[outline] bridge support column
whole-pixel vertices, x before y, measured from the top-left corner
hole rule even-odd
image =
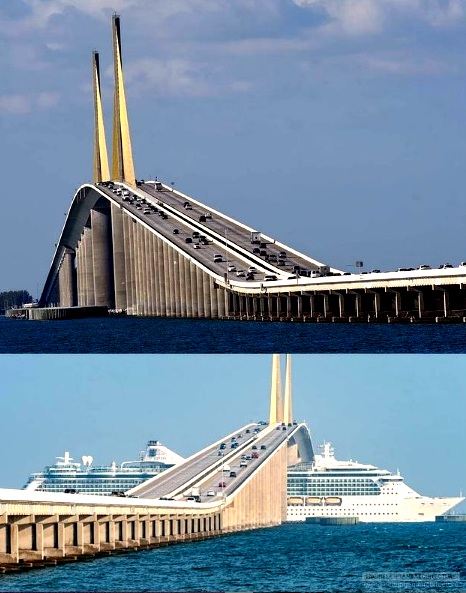
[[[163,251],[163,242],[161,238],[157,237],[156,241],[157,245],[157,257],[156,261],[157,269],[157,289],[159,306],[158,307],[158,315],[162,317],[166,315],[166,301],[165,278],[164,262]]]
[[[82,243],[82,234],[76,249],[76,265],[77,287],[77,305],[82,307],[84,300],[84,290],[83,265],[83,261],[82,254],[83,256]]]
[[[252,297],[252,305],[253,315],[254,319],[256,319],[258,315],[258,299],[254,294]]]
[[[67,248],[59,271],[59,282],[60,302],[60,306],[65,307],[73,307],[76,303],[76,286],[75,263],[75,251]]]
[[[170,246],[170,261],[172,264],[172,269],[171,276],[173,287],[174,309],[174,313],[177,318],[181,317],[181,301],[180,278],[179,261],[178,256],[178,252]]]
[[[244,296],[245,304],[245,310],[247,319],[251,318],[250,317],[251,312],[250,309],[250,304],[249,297],[247,294]]]
[[[184,283],[186,303],[186,318],[193,318],[192,288],[190,279],[191,275],[191,261],[184,257],[182,259],[183,263],[184,273]]]
[[[169,246],[166,242],[162,242],[163,257],[164,267],[164,282],[165,286],[166,308],[166,317],[174,317],[173,296],[173,286],[171,280],[171,275],[172,265],[170,268],[170,261]]]
[[[302,319],[303,317],[303,298],[302,294],[298,294],[297,297],[297,315],[299,319]]]
[[[218,319],[219,315],[218,306],[218,296],[219,288],[216,288],[215,284],[213,279],[208,277],[210,288],[211,315],[211,318]]]
[[[133,241],[132,236],[134,223],[132,218],[125,213],[122,213],[123,229],[124,253],[125,282],[126,308],[128,314],[135,314],[134,297],[134,262]]]
[[[378,319],[380,311],[380,306],[381,296],[379,293],[375,292],[374,293],[374,310],[375,318]]]
[[[182,256],[179,252],[175,252],[177,253],[177,261],[180,295],[179,294],[180,302],[180,315],[183,319],[187,317],[187,302],[186,279],[186,258]]]
[[[211,281],[209,276],[204,272],[202,272],[203,291],[204,303],[204,315],[207,319],[211,317],[211,298],[210,283]]]
[[[109,307],[114,307],[113,274],[113,267],[111,243],[111,222],[109,209],[91,209],[91,222],[93,253],[93,271],[94,279],[95,305],[105,305]]]
[[[199,317],[198,298],[197,270],[197,266],[190,260],[190,282],[192,298],[192,317],[197,318]]]
[[[204,299],[203,275],[202,270],[196,266],[196,273],[197,295],[197,317],[201,318],[205,318]]]
[[[191,295],[191,317],[196,318],[198,317],[197,296],[198,293],[197,288],[197,266],[190,260],[189,266],[189,270],[190,278],[189,283]]]
[[[84,229],[83,241],[84,249],[84,270],[86,294],[86,306],[92,306],[96,304],[95,299],[94,281],[93,262],[93,250],[92,233],[91,228],[86,226]]]
[[[394,294],[394,302],[395,316],[399,318],[401,311],[401,293],[397,291],[391,290],[386,290],[386,292],[390,292]]]
[[[143,314],[147,316],[152,314],[151,307],[151,302],[152,296],[151,285],[150,266],[149,262],[150,256],[149,250],[150,246],[149,232],[145,227],[141,227],[141,259],[142,281],[142,287],[143,293],[142,297],[143,305]]]
[[[156,238],[153,233],[147,232],[148,242],[147,240],[148,248],[147,255],[148,267],[148,271],[150,291],[150,315],[155,316],[157,315],[157,308],[158,304],[157,301],[158,297],[157,290],[156,267],[155,256],[156,258]]]
[[[147,229],[138,223],[138,258],[139,262],[138,269],[138,289],[139,293],[138,298],[139,314],[144,316],[148,315],[148,302],[149,298],[148,287],[148,280],[146,268],[146,241]]]
[[[422,289],[418,289],[411,287],[407,287],[408,291],[413,291],[417,293],[416,299],[417,311],[417,315],[419,319],[422,319],[424,311],[424,295]]]
[[[218,315],[218,318],[223,318],[226,314],[225,309],[226,293],[225,289],[224,289],[219,286],[217,290]]]
[[[449,307],[449,293],[447,289],[440,288],[441,292],[442,290],[443,296],[443,309],[444,317],[446,318],[448,317]]]
[[[115,303],[115,309],[126,310],[127,306],[126,289],[125,252],[123,221],[122,210],[112,203],[111,208],[112,234],[113,259],[114,279]]]
[[[286,315],[288,319],[291,318],[292,314],[291,307],[291,296],[288,294],[286,297]]]

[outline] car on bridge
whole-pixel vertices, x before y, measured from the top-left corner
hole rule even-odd
[[[221,488],[226,488],[226,483],[224,482],[219,482],[218,487]]]

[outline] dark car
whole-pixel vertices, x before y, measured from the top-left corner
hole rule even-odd
[[[179,232],[179,229],[175,228],[174,230],[173,228],[173,234],[179,234],[180,230]]]
[[[186,243],[192,243],[192,238],[190,237],[186,237],[185,240]]]
[[[233,477],[231,478],[237,477],[237,475],[235,471],[231,471],[229,475],[229,477]]]
[[[260,446],[261,450],[266,450],[266,448],[267,448],[265,444],[264,444]]]

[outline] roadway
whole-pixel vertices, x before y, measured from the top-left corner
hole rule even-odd
[[[372,283],[374,287],[388,285],[393,286],[409,284],[416,285],[428,285],[432,283],[448,283],[447,278],[466,276],[466,266],[442,266],[436,270],[424,265],[417,268],[401,268],[396,271],[382,272],[376,269],[371,272],[352,273],[330,268],[330,274],[322,277],[306,277],[306,273],[316,272],[323,264],[304,255],[262,233],[262,246],[250,243],[253,229],[159,182],[138,182],[137,189],[122,183],[113,183],[113,190],[119,187],[130,192],[136,198],[133,203],[126,202],[105,184],[99,184],[99,188],[133,215],[172,243],[188,257],[199,262],[222,283],[227,275],[230,287],[253,292],[265,288],[282,290],[336,290],[366,287]],[[160,212],[145,215],[140,202],[141,198]],[[236,274],[240,269],[246,274],[250,266],[256,267],[253,280]],[[296,276],[296,266],[305,271],[303,276]],[[214,255],[221,255],[221,261],[214,262]],[[265,252],[266,256],[254,253],[253,249]],[[266,275],[276,276],[276,280],[266,280]],[[204,245],[200,237],[194,237],[193,232],[205,238]],[[229,265],[234,266],[236,270],[228,270]],[[200,221],[208,213],[211,217]],[[178,228],[178,235],[172,232]],[[163,211],[167,218],[160,216]],[[187,244],[186,239],[193,239]],[[284,252],[286,257],[279,257]],[[190,208],[184,206],[188,203]]]
[[[252,229],[212,209],[207,206],[165,186],[158,184],[162,189],[157,189],[154,181],[140,184],[136,189],[122,183],[104,183],[97,184],[110,198],[180,249],[184,254],[197,260],[213,273],[223,280],[226,273],[230,283],[249,283],[246,277],[249,267],[255,267],[254,282],[262,283],[267,281],[265,275],[276,276],[278,280],[295,279],[295,267],[308,271],[317,269],[322,264],[297,252],[262,233],[261,244],[251,244],[251,235]],[[129,192],[129,200],[115,192],[120,188]],[[221,255],[221,261],[214,262],[214,255]],[[240,271],[244,273],[245,277],[236,275]],[[263,253],[253,253],[253,248]],[[228,269],[232,265],[236,269]],[[187,209],[184,204],[190,204]],[[173,233],[176,228],[179,233]],[[200,221],[201,216],[206,219]]]
[[[129,496],[136,496],[140,498],[186,500],[194,494],[200,496],[199,502],[214,502],[233,494],[236,489],[242,485],[275,450],[278,446],[287,440],[298,427],[296,423],[289,425],[268,426],[266,422],[250,424],[224,437],[186,460],[128,492]],[[233,471],[237,476],[230,475]]]

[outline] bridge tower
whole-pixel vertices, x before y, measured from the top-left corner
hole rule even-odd
[[[273,354],[272,363],[272,379],[271,384],[270,407],[269,423],[274,424],[283,422],[283,410],[281,390],[280,358],[280,354]]]
[[[286,358],[286,368],[285,385],[285,389],[283,421],[288,424],[293,422],[292,411],[292,403],[291,380],[291,355],[287,353]]]
[[[94,50],[92,54],[93,87],[94,101],[94,182],[109,181],[110,177],[107,148],[104,125],[102,103],[100,77],[100,73],[99,56],[98,52]]]
[[[115,13],[112,18],[113,49],[114,55],[114,77],[115,81],[114,92],[113,135],[113,146],[112,179],[123,181],[135,186],[135,176],[131,143],[123,77],[123,70],[121,48],[120,17]]]

